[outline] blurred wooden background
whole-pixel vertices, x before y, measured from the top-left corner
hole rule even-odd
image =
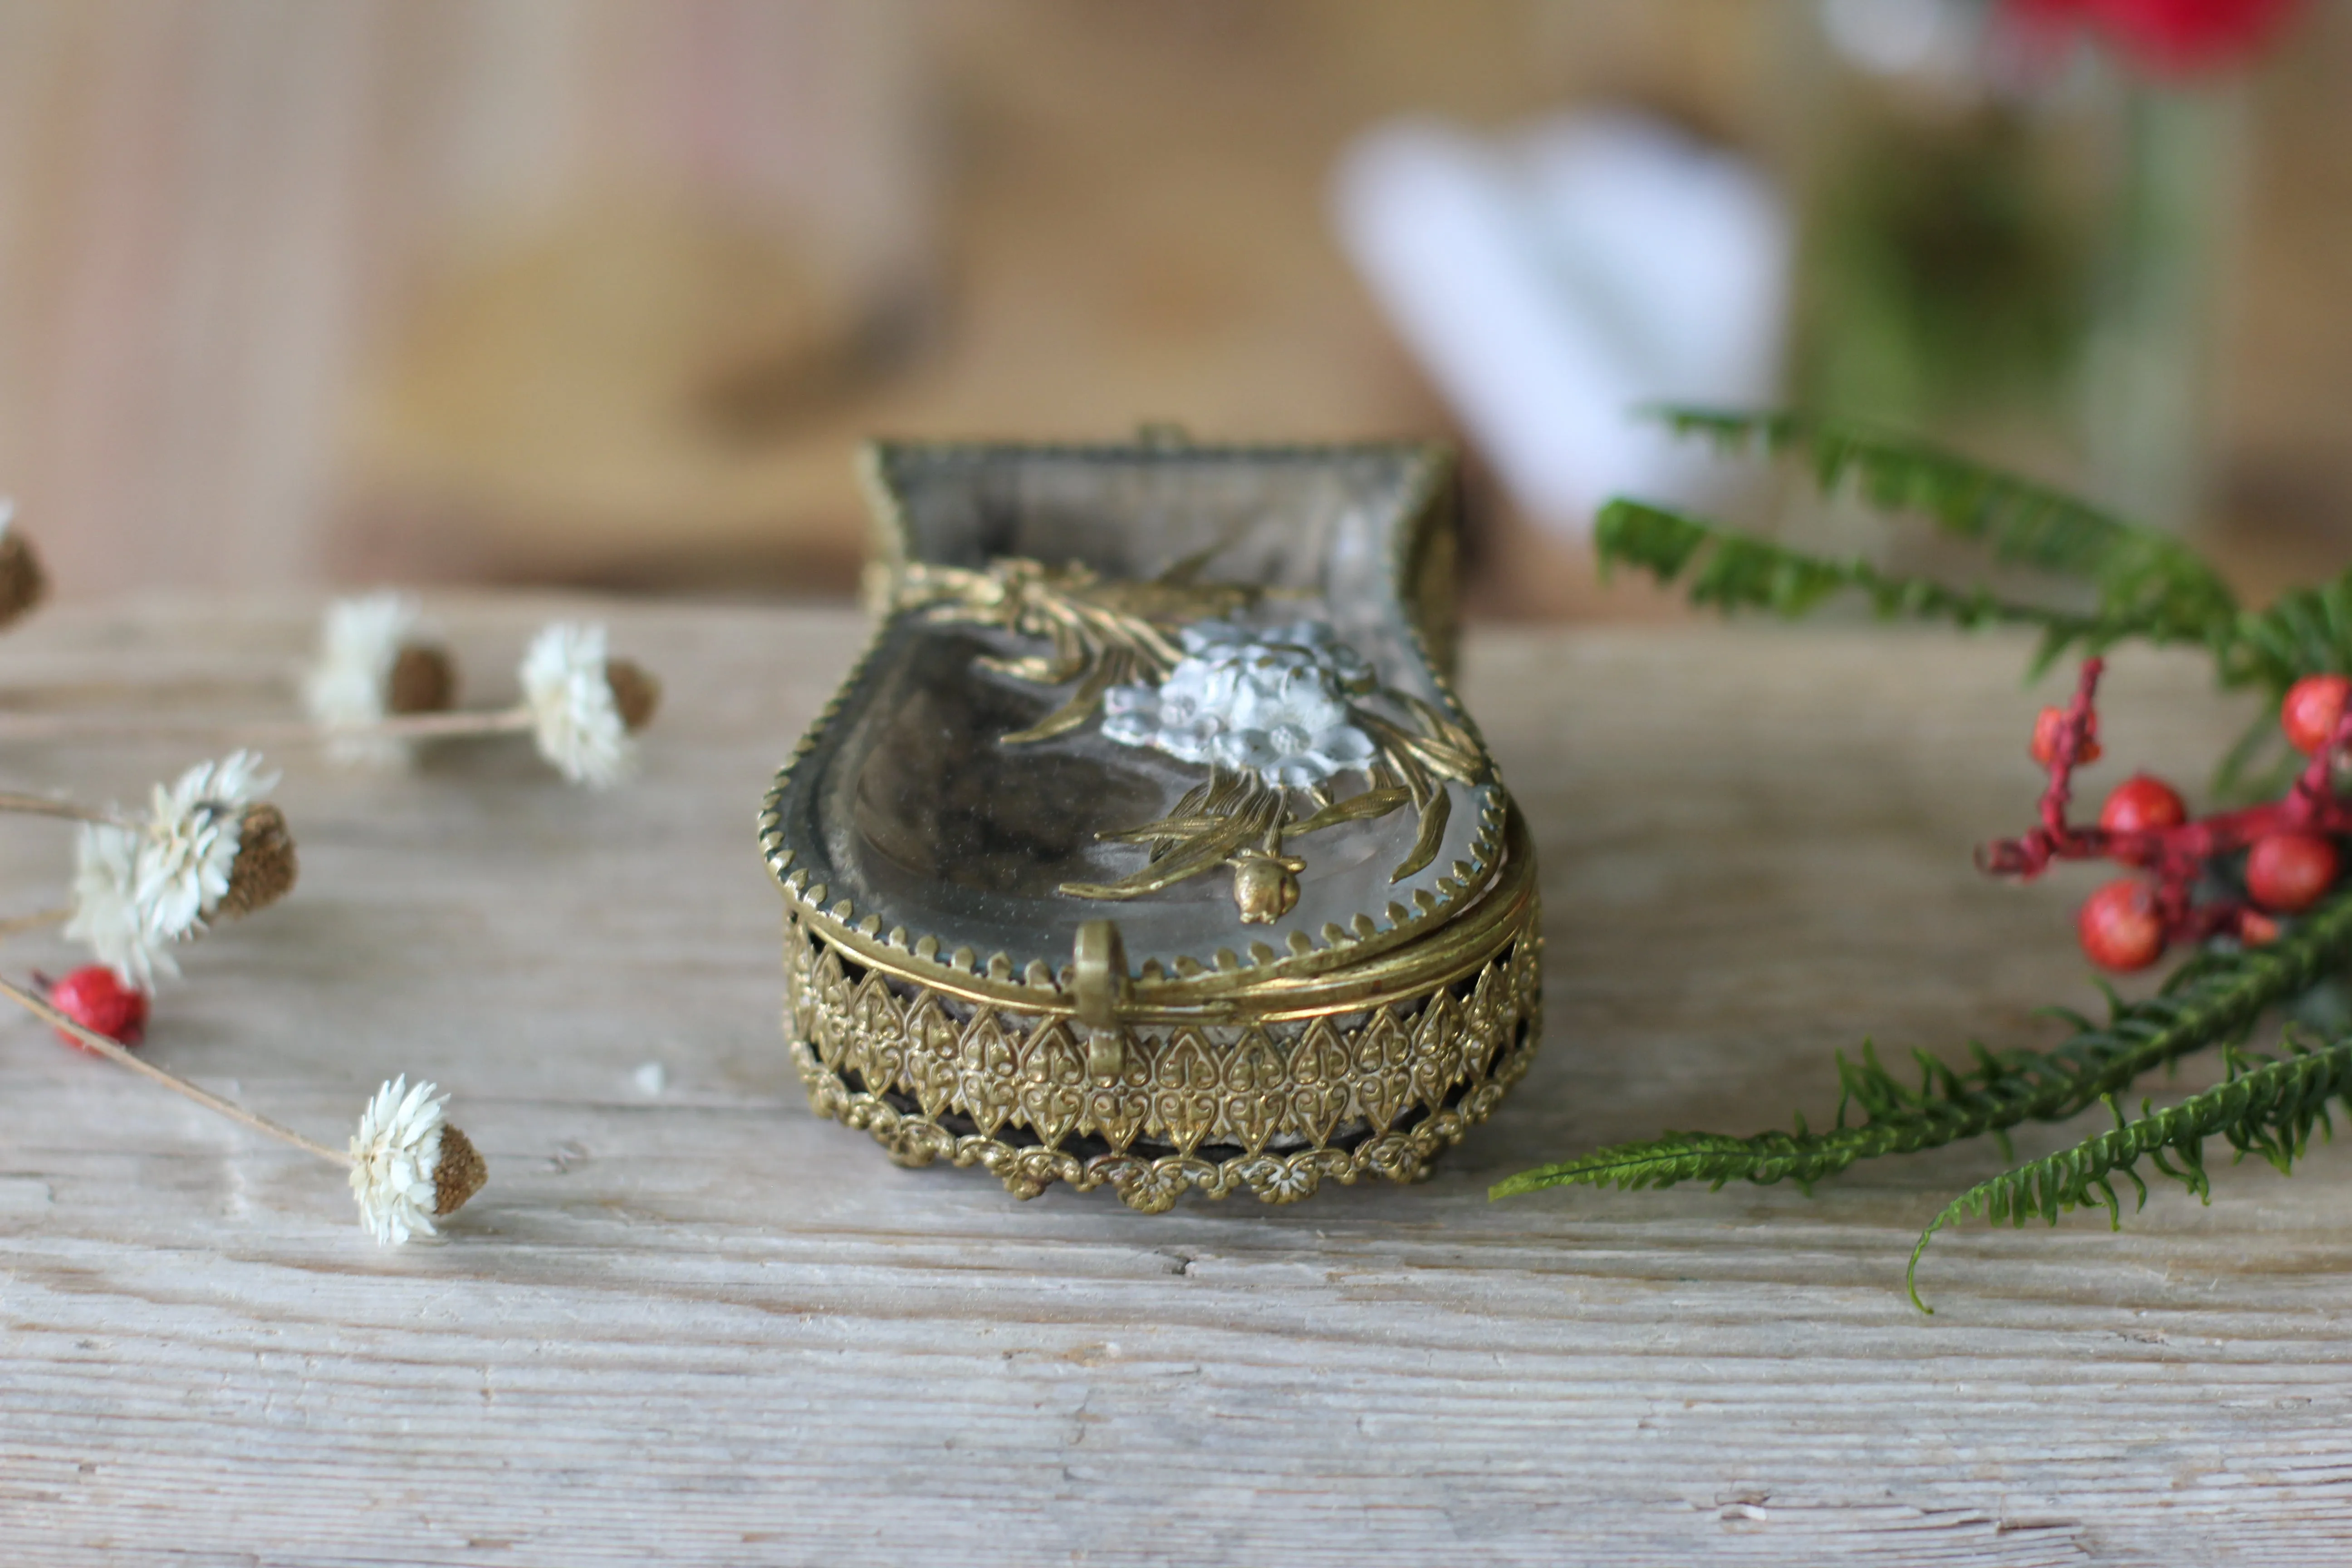
[[[547,582],[655,590],[824,594],[846,589],[862,537],[847,452],[861,434],[1109,436],[1158,418],[1213,437],[1309,437],[1446,430],[1448,419],[1329,238],[1323,187],[1339,148],[1381,117],[1422,110],[1496,127],[1579,101],[1639,100],[1772,157],[1792,112],[1780,68],[1796,0],[0,0],[0,475],[75,598],[157,584],[256,586],[366,580]],[[2352,556],[2352,5],[2314,4],[2248,82],[2253,142],[2226,316],[2219,489],[2208,530],[2232,571],[2258,591]],[[1632,611],[1651,601],[1594,594],[1578,552],[1516,520],[1488,489],[1477,602],[1498,612]]]

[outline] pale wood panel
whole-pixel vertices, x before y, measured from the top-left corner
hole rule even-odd
[[[2032,1006],[2090,994],[2068,934],[2069,894],[1980,884],[1967,849],[2031,809],[2021,647],[1858,632],[1485,634],[1470,643],[1468,692],[1541,838],[1549,935],[1547,1053],[1515,1099],[1423,1188],[1334,1191],[1292,1209],[1191,1201],[1156,1219],[1057,1190],[1024,1205],[977,1173],[898,1171],[864,1137],[809,1117],[777,1043],[776,905],[753,853],[751,820],[766,773],[840,676],[860,628],[833,613],[614,611],[617,644],[670,680],[645,777],[604,797],[564,791],[518,751],[472,752],[413,779],[350,781],[287,759],[304,881],[289,903],[207,940],[160,1007],[153,1057],[329,1137],[383,1072],[434,1075],[491,1162],[492,1184],[438,1244],[381,1251],[357,1228],[335,1176],[61,1047],[27,1022],[0,1031],[0,1561],[310,1563],[876,1563],[1012,1557],[1036,1563],[2336,1563],[2352,1515],[2346,1159],[2324,1151],[2291,1183],[2260,1168],[2224,1173],[2210,1210],[2167,1192],[2121,1237],[2098,1222],[1948,1238],[1927,1267],[1934,1320],[1902,1300],[1901,1262],[1919,1225],[1995,1155],[1966,1149],[1857,1173],[1824,1189],[1483,1199],[1490,1179],[1603,1139],[1828,1112],[1832,1047],[2027,1037]],[[166,674],[268,678],[308,640],[299,614],[159,606],[48,617],[8,639],[8,681]],[[2105,723],[2114,774],[2144,761],[2192,780],[2235,720],[2189,660],[2123,659]],[[184,756],[130,747],[0,754],[10,781],[131,792]],[[472,668],[501,664],[547,607],[485,601],[451,613]],[[65,865],[62,837],[33,822],[0,842],[26,907]],[[62,948],[28,942],[13,965],[67,963]],[[644,1061],[667,1068],[660,1095],[632,1087]]]
[[[918,46],[893,0],[703,0],[688,6],[592,0],[0,0],[0,490],[44,519],[60,592],[82,599],[172,584],[274,589],[380,572],[412,578],[431,562],[412,539],[383,562],[353,561],[338,542],[353,408],[434,298],[563,242],[629,246],[616,265],[543,269],[498,300],[507,317],[462,326],[553,362],[501,365],[506,402],[616,404],[646,423],[693,422],[692,389],[662,378],[684,356],[711,377],[743,355],[799,346],[772,318],[812,292],[812,312],[863,312],[803,277],[812,269],[890,283],[928,263],[929,155],[915,143]],[[631,521],[689,539],[708,507],[708,458]],[[620,323],[584,351],[533,336],[533,305],[561,313],[571,289],[605,291],[569,321],[576,336]],[[497,437],[530,456],[530,418],[484,419],[477,394],[445,445]],[[699,289],[740,331],[721,353],[678,295]],[[410,478],[438,505],[455,479],[445,464]],[[572,563],[546,549],[520,568],[541,582]],[[585,444],[566,454],[576,469],[605,456]],[[643,433],[593,430],[606,448]],[[560,514],[574,491],[532,498]]]

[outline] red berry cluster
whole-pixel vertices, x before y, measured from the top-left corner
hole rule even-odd
[[[1979,851],[1979,864],[1990,873],[2031,879],[2057,860],[2109,859],[2141,869],[2143,875],[2110,882],[2091,894],[2078,915],[2077,934],[2087,955],[2106,969],[2132,972],[2156,963],[2168,945],[2222,934],[2256,945],[2278,934],[2276,918],[2310,908],[2334,886],[2342,865],[2338,837],[2352,832],[2352,803],[2334,792],[2335,762],[2352,749],[2352,679],[2336,675],[2309,676],[2290,689],[2281,705],[2281,722],[2292,745],[2311,758],[2284,799],[2192,820],[2179,792],[2145,773],[2127,780],[2107,795],[2095,828],[2075,827],[2067,821],[2073,771],[2100,756],[2095,696],[2104,661],[2085,660],[2077,691],[2070,705],[2044,709],[2038,717],[2029,752],[2049,773],[2037,826],[2021,837],[1997,841]],[[2242,855],[2240,896],[2218,875]]]

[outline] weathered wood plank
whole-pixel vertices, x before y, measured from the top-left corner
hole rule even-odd
[[[1157,1219],[1056,1190],[1022,1205],[977,1173],[898,1171],[863,1136],[809,1118],[777,1044],[776,907],[751,845],[763,777],[839,678],[862,634],[844,613],[615,609],[616,642],[669,681],[644,778],[602,797],[562,789],[517,747],[443,758],[415,778],[354,780],[285,758],[304,882],[288,904],[206,939],[159,1006],[152,1056],[316,1134],[337,1137],[377,1077],[400,1069],[441,1079],[493,1176],[446,1243],[381,1251],[356,1227],[337,1177],[58,1046],[28,1022],[0,1029],[0,1561],[311,1563],[909,1563],[932,1553],[1148,1563],[1477,1560],[1497,1563],[2336,1562],[2352,1515],[2352,1343],[2346,1331],[2347,1162],[2324,1150],[2290,1183],[2260,1167],[2222,1173],[2210,1209],[2168,1190],[2120,1237],[2098,1222],[1946,1237],[1925,1274],[1940,1315],[1922,1320],[1898,1292],[1917,1226],[1996,1156],[1967,1148],[1854,1173],[1810,1199],[1784,1189],[1483,1199],[1490,1179],[1606,1139],[1830,1111],[1832,1048],[2026,1038],[2036,1005],[2090,994],[2068,931],[2073,889],[1988,887],[1968,867],[1972,841],[2023,824],[2033,796],[2019,646],[1860,632],[1490,633],[1472,642],[1468,695],[1541,837],[1549,937],[1547,1053],[1516,1099],[1425,1187],[1330,1192],[1292,1210],[1192,1202]],[[47,617],[7,639],[6,683],[142,677],[271,679],[308,639],[299,613],[158,606]],[[2236,719],[2191,662],[2126,658],[2110,682],[2109,773],[2143,762],[2192,783]],[[0,750],[7,781],[131,795],[189,750],[124,744]],[[485,700],[544,606],[489,600],[448,612]],[[34,907],[68,864],[62,833],[23,822],[0,845],[13,906]],[[12,968],[71,961],[58,943],[26,942]]]

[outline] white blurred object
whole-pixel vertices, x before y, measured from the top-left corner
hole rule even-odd
[[[1707,489],[1711,459],[1637,415],[1640,405],[1661,401],[1751,405],[1774,396],[1787,314],[1793,224],[1785,200],[1753,165],[1639,112],[1605,110],[1549,119],[1509,138],[1487,139],[1434,121],[1393,121],[1361,136],[1340,159],[1332,200],[1341,243],[1401,333],[1524,510],[1562,533],[1581,533],[1609,496],[1629,492],[1661,500],[1693,500]]]
[[[1878,76],[1899,76],[1965,61],[1969,18],[1948,0],[1820,0],[1822,29],[1840,57],[1860,69]]]

